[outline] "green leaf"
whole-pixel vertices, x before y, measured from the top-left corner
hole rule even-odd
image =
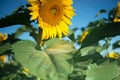
[[[105,25],[105,21],[104,18],[102,19],[100,19],[96,21],[92,22],[89,23],[87,27],[90,28],[101,26],[104,26]]]
[[[25,75],[27,74],[23,73],[23,69],[21,69],[22,67],[18,62],[14,61],[9,64],[4,64],[0,65],[0,80],[35,80],[35,77],[31,75]],[[10,74],[9,75],[9,73],[10,73]]]
[[[95,64],[92,64],[88,66],[88,69],[86,75],[86,80],[113,80],[119,76],[120,76],[119,73],[120,75],[120,71],[119,66],[117,66],[116,62],[111,62],[111,63],[107,61],[104,63],[99,65]]]
[[[84,56],[96,53],[96,51],[97,47],[95,46],[90,46],[80,49],[80,52],[81,56]]]
[[[65,53],[69,53],[75,51],[73,43],[71,42],[66,41],[55,38],[56,39],[52,39],[45,43],[47,44],[45,44],[47,48],[48,49],[44,50],[50,54],[55,53],[59,53],[57,54],[61,53],[64,54]]]
[[[103,9],[101,10],[96,14],[95,18],[99,16],[99,15],[103,13],[107,13],[107,10]]]
[[[30,15],[27,13],[16,13],[18,14],[13,14],[1,19],[0,20],[0,26],[1,24],[0,28],[6,27],[19,24],[24,25],[29,25],[30,23]]]
[[[84,39],[82,43],[81,48],[92,45],[93,44],[97,42],[102,39],[106,38],[107,37],[113,37],[119,35],[120,35],[120,23],[111,23],[104,25],[89,29],[89,32],[85,39]]]
[[[13,51],[15,54],[15,59],[20,62],[23,66],[29,69],[30,73],[45,80],[63,80],[67,79],[68,74],[71,73],[72,67],[68,62],[67,60],[71,58],[71,54],[69,53],[72,53],[74,49],[73,50],[73,45],[70,43],[66,41],[55,39],[51,39],[53,40],[50,40],[46,43],[47,47],[48,48],[44,50],[46,51],[39,51],[35,49],[35,44],[33,42],[29,41],[22,41],[18,42],[11,47],[13,47]]]
[[[22,26],[16,30],[15,35],[17,37],[25,32],[32,32],[32,30],[28,27],[25,25]]]
[[[2,54],[6,51],[11,49],[11,45],[8,43],[4,43],[6,44],[0,45],[0,54]]]
[[[82,57],[78,55],[79,56],[74,57],[74,63],[73,61],[74,66],[73,71],[69,76],[69,79],[72,80],[85,80],[86,72],[87,66],[93,62],[93,60],[88,58],[90,57],[88,56],[89,57],[85,56],[82,56]]]
[[[106,46],[94,45],[90,45],[92,46],[88,46],[80,49],[80,53],[82,57],[83,56],[90,55],[96,53],[96,52],[99,53],[105,49],[106,49]]]
[[[75,35],[76,34],[74,34],[77,29],[78,31],[78,28],[73,28],[75,29],[69,29],[69,33],[68,33],[67,37],[71,39],[69,40],[73,40],[71,41],[76,42]]]
[[[116,42],[113,44],[113,49],[118,48],[120,48],[120,40]]]
[[[21,35],[25,32],[28,32],[32,35],[30,36],[36,37],[35,34],[36,36],[35,32],[37,29],[31,25],[24,25],[22,26],[16,30],[15,35],[15,37],[17,37]]]

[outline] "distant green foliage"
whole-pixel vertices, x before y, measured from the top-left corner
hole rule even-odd
[[[107,61],[99,65],[95,64],[90,64],[88,67],[88,69],[86,73],[87,74],[86,79],[87,80],[118,80],[120,76],[120,75],[117,74],[120,73],[120,70],[118,65],[116,65],[116,62],[109,62]]]

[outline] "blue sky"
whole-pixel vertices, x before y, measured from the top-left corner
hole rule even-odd
[[[73,23],[75,26],[82,27],[86,26],[90,21],[94,21],[95,19],[95,18],[94,18],[98,11],[102,9],[105,9],[109,11],[110,10],[115,7],[117,3],[119,0],[74,0],[74,4],[73,5],[76,11],[76,15],[77,14],[73,19]],[[108,16],[105,14],[101,14],[103,15],[99,16],[99,17],[100,18],[104,16]],[[97,19],[98,19],[97,17],[96,20]]]
[[[115,7],[117,3],[120,0],[73,0],[74,2],[73,6],[75,10],[76,14],[77,15],[73,17],[72,22],[73,26],[72,24],[71,28],[78,27],[78,28],[85,27],[86,27],[89,22],[92,21],[93,21],[102,17],[107,17],[107,15],[105,14],[100,15],[98,18],[94,18],[95,16],[99,10],[104,9],[108,10],[108,11]],[[27,3],[27,0],[0,0],[0,18],[5,17],[5,16],[10,14],[18,8],[16,7],[20,7],[18,6],[23,5]],[[20,25],[14,25],[13,27],[1,28],[0,27],[0,32],[4,32],[3,33],[5,32],[11,34],[13,31],[14,33],[19,26],[20,28]],[[29,37],[28,33],[25,34],[20,37],[24,39],[29,39]]]

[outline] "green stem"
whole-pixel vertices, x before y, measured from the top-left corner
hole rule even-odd
[[[37,43],[36,49],[39,50],[41,50],[40,44],[42,39],[42,28],[39,27],[38,30]]]

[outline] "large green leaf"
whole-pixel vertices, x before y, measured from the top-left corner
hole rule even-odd
[[[86,73],[86,80],[115,80],[113,79],[117,80],[120,75],[118,74],[120,74],[120,70],[118,64],[117,66],[116,62],[111,62],[111,63],[107,61],[104,63],[99,65],[95,64],[92,64],[88,66],[88,69]]]
[[[74,69],[71,75],[70,75],[72,78],[71,80],[74,80],[73,78],[75,78],[75,80],[78,80],[78,79],[81,80],[82,79],[83,80],[83,77],[86,75],[86,71],[85,71],[87,69],[87,66],[92,63],[92,59],[89,59],[87,60],[87,59],[83,61],[80,61],[76,63],[76,62],[74,62],[75,64],[74,64]],[[80,57],[81,58],[81,57]],[[80,79],[79,78],[80,78]]]
[[[111,23],[107,24],[103,26],[103,25],[98,27],[92,28],[90,29],[89,33],[86,37],[82,43],[82,44],[81,48],[91,45],[102,39],[106,38],[107,37],[113,37],[119,35],[120,35],[120,23]]]
[[[15,59],[20,62],[23,66],[28,68],[31,74],[32,74],[45,80],[66,80],[69,73],[71,73],[72,67],[68,62],[67,60],[71,57],[70,54],[71,53],[74,51],[73,46],[71,43],[61,40],[55,39],[53,39],[49,41],[46,43],[47,49],[46,47],[45,51],[39,51],[35,49],[35,44],[33,42],[29,41],[22,41],[18,42],[11,47],[13,47],[13,51],[15,54]]]
[[[69,53],[73,51],[74,51],[74,47],[72,42],[70,42],[62,40],[55,38],[56,39],[52,39],[47,42],[46,42],[45,46],[48,48],[45,50],[47,53],[52,53],[50,54],[54,53],[52,54],[56,53],[60,53],[64,54],[65,53]]]

